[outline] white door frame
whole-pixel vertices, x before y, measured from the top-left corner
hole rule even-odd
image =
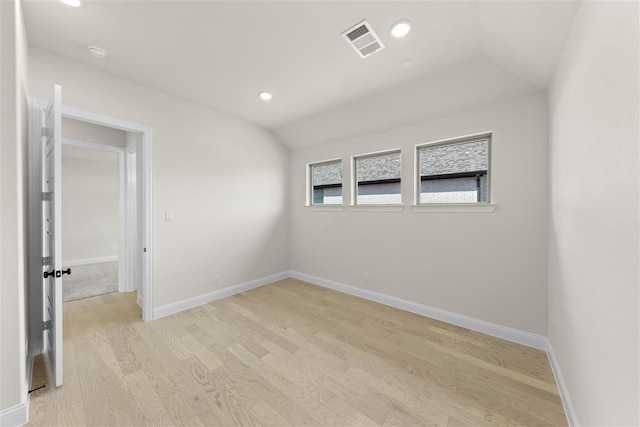
[[[154,141],[153,128],[138,123],[62,105],[62,117],[141,134],[141,139],[138,146],[137,155],[141,156],[141,167],[139,171],[141,195],[141,203],[138,209],[142,219],[142,227],[141,234],[143,251],[141,259],[141,269],[142,313],[143,321],[154,320],[154,221],[153,214],[154,198],[153,174]],[[32,280],[29,286],[42,288],[41,271],[41,226],[36,223],[41,220],[42,214],[40,207],[41,201],[39,186],[41,179],[42,156],[40,152],[40,138],[42,125],[39,112],[46,106],[46,101],[31,98],[30,103],[30,145],[29,164],[30,184],[29,217],[30,227],[29,239],[30,249],[30,276]],[[36,313],[42,313],[42,302],[38,309],[38,301],[33,301],[30,305],[32,316],[31,323],[31,338],[38,349],[43,347],[40,328],[40,322]],[[33,293],[42,295],[41,291]]]
[[[40,115],[43,127],[41,133],[41,143],[43,163],[42,172],[42,208],[43,216],[42,257],[44,301],[43,319],[48,325],[43,324],[45,348],[50,362],[55,387],[60,387],[63,383],[63,314],[62,277],[65,273],[62,264],[62,171],[61,167],[62,143],[61,126],[62,122],[61,111],[61,98],[62,94],[60,85],[53,85],[50,99]]]
[[[124,236],[125,240],[124,244],[126,260],[130,261],[126,263],[125,280],[126,287],[125,291],[129,292],[138,290],[138,261],[135,255],[137,253],[138,231],[138,224],[137,207],[138,203],[137,178],[137,157],[138,143],[136,137],[136,141],[128,144],[124,150],[124,166],[125,170],[124,175],[125,179],[124,184],[125,209],[124,232]],[[137,292],[137,302],[142,307],[142,292]]]
[[[42,190],[42,172],[44,167],[42,152],[42,101],[37,105],[30,99],[29,106],[29,172],[29,201],[28,216],[29,224],[28,228],[29,250],[28,274],[29,280],[29,339],[30,357],[44,352],[44,337],[42,324],[44,307],[43,303],[44,293],[44,286],[42,272],[43,229],[42,225],[43,211],[41,196]]]
[[[133,285],[129,285],[125,273],[127,266],[132,263],[132,258],[135,258],[135,252],[130,252],[126,246],[126,221],[130,219],[125,216],[126,209],[125,190],[125,184],[128,178],[125,174],[125,160],[124,158],[125,148],[103,144],[83,141],[79,140],[63,139],[62,142],[63,146],[72,146],[107,152],[112,152],[117,154],[118,168],[118,245],[118,292],[122,292],[133,291]],[[73,263],[65,263],[66,266],[73,266]]]

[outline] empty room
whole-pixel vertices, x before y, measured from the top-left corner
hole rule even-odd
[[[216,1],[0,0],[0,425],[245,426],[319,426],[640,425],[640,4],[637,0],[497,1]]]

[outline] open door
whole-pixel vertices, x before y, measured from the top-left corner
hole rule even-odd
[[[43,252],[44,320],[45,342],[56,387],[61,386],[63,382],[63,357],[62,274],[70,274],[70,269],[62,272],[61,205],[61,146],[62,142],[61,123],[61,86],[55,85],[49,102],[44,112],[44,125],[42,133],[43,143],[43,191],[42,195],[43,211]]]

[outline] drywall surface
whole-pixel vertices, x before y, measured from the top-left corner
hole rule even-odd
[[[548,154],[547,101],[543,94],[535,94],[400,128],[293,151],[291,155],[291,236],[292,270],[431,306],[536,334],[546,334],[547,262],[547,160]],[[409,206],[414,203],[414,151],[417,144],[489,131],[493,133],[491,167],[492,201],[498,205],[494,213],[420,213],[412,211]],[[350,156],[383,150],[402,149],[402,197],[406,208],[401,212],[362,212],[349,209],[337,212],[306,208],[305,176],[307,163],[338,158],[343,159],[343,195],[348,204],[350,199]]]
[[[62,210],[64,214],[62,218],[62,249],[63,263],[99,258],[113,257],[118,255],[119,199],[118,155],[116,152],[96,150],[80,147],[64,145],[62,152]]]
[[[288,193],[288,150],[271,133],[243,121],[77,63],[32,48],[30,52],[30,88],[33,96],[44,98],[54,83],[62,84],[63,104],[151,126],[154,130],[155,240],[155,307],[201,295],[217,289],[289,270]],[[175,221],[165,223],[165,212],[173,212]],[[214,284],[215,274],[220,275],[220,284]]]
[[[549,335],[579,421],[581,425],[639,425],[639,311],[639,223],[639,57],[638,2],[583,2],[550,93],[550,199],[549,222]]]
[[[96,143],[120,147],[125,147],[127,139],[127,132],[117,129],[103,126],[68,118],[63,118],[62,123],[63,135],[63,139],[68,139],[78,141]]]
[[[365,133],[382,132],[388,129],[400,127],[458,112],[468,110],[509,99],[539,92],[540,88],[487,58],[479,57],[454,65],[403,84],[336,107],[326,111],[279,126],[274,131],[290,148],[300,148],[332,141],[348,139]],[[425,100],[437,100],[437,102],[425,102]]]
[[[1,1],[0,6],[0,50],[2,57],[0,68],[0,252],[0,380],[0,413],[25,403],[26,391],[26,362],[28,319],[28,291],[26,283],[28,243],[27,238],[26,204],[28,200],[27,152],[28,142],[28,121],[26,89],[26,57],[28,49],[20,1]],[[19,416],[26,416],[26,408],[22,408]]]

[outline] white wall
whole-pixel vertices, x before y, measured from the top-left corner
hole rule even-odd
[[[0,415],[5,416],[6,410],[25,404],[26,388],[26,361],[28,320],[27,260],[28,246],[26,242],[27,235],[26,206],[28,199],[27,161],[28,126],[26,75],[27,40],[23,20],[21,6],[18,1],[0,1],[0,121],[0,313]],[[22,412],[10,420],[15,421],[27,413]]]
[[[550,93],[550,193],[549,228],[549,335],[579,421],[583,425],[639,425],[639,316],[639,152],[639,39],[637,2],[584,2],[577,15],[573,30]]]
[[[92,259],[118,256],[119,197],[118,188],[118,158],[116,153],[69,146],[65,145],[63,149],[63,246],[62,250],[64,263]],[[62,126],[63,139],[107,145],[124,148],[127,144],[128,132],[95,124],[63,117]]]
[[[98,258],[113,257],[118,255],[119,233],[119,195],[118,156],[116,152],[104,151],[65,145],[62,152],[62,246],[63,264],[67,264],[71,261],[79,261]]]
[[[79,141],[95,143],[120,147],[125,147],[127,140],[127,132],[117,129],[103,126],[68,118],[62,118],[63,139],[69,139]]]
[[[471,109],[517,97],[538,93],[541,89],[508,69],[485,57],[477,57],[467,61],[457,63],[394,87],[332,108],[326,111],[279,126],[275,130],[276,134],[291,147],[300,147],[321,144],[330,141],[346,139],[367,133],[379,132]],[[423,100],[437,100],[437,102],[423,102]]]
[[[99,71],[32,48],[29,56],[31,95],[44,99],[54,83],[61,83],[63,90],[63,104],[144,124],[153,127],[155,140],[155,209],[155,307],[214,291],[213,276],[218,273],[223,287],[289,270],[288,204],[288,151],[271,133],[240,120]],[[175,223],[164,222],[164,211],[174,211]]]
[[[539,93],[392,130],[293,151],[291,157],[291,236],[292,269],[303,273],[386,294],[536,334],[546,335],[547,269],[547,162],[548,152],[547,99]],[[403,200],[406,205],[413,204],[414,145],[422,143],[487,131],[493,131],[492,156],[492,199],[498,206],[494,213],[414,213],[407,207],[402,213],[360,212],[319,212],[305,209],[305,163],[336,158],[343,158],[344,177],[350,175],[350,155],[401,147],[403,162]],[[351,200],[347,179],[343,187],[345,200]],[[364,282],[362,272],[369,272],[369,280]]]

